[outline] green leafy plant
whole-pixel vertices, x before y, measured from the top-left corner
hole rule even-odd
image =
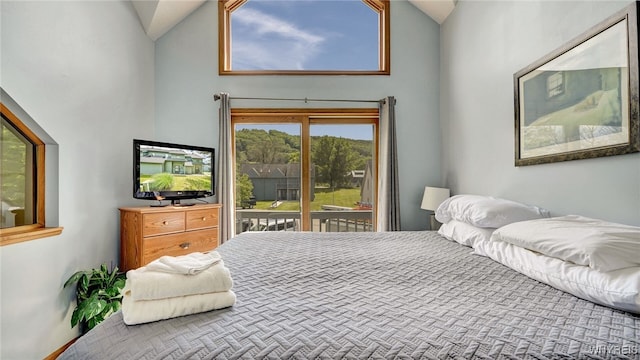
[[[87,332],[115,312],[120,309],[122,296],[119,291],[125,286],[126,277],[125,273],[119,272],[116,266],[110,272],[106,265],[102,264],[99,268],[89,270],[79,271],[75,273],[65,282],[64,287],[70,286],[74,284],[77,285],[76,290],[77,305],[71,317],[71,326],[73,327],[80,324],[82,333]]]
[[[169,173],[159,173],[152,175],[150,185],[150,190],[154,191],[169,190],[173,188],[174,182],[174,176]]]

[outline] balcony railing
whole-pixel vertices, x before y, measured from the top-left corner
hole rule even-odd
[[[370,232],[374,230],[372,222],[372,210],[322,210],[322,211],[311,211],[311,231],[316,232]],[[300,212],[292,211],[244,210],[237,209],[236,212],[236,233],[248,231],[300,231],[301,227]]]

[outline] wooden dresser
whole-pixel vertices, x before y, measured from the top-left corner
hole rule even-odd
[[[176,256],[198,251],[203,252],[215,249],[219,244],[219,204],[200,205],[177,207],[170,206],[164,207],[146,207],[120,208],[120,243],[121,247],[120,256],[120,271],[126,271],[143,266],[160,257],[166,255]]]

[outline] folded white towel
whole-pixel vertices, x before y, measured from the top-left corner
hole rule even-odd
[[[122,302],[122,312],[124,323],[128,325],[132,325],[139,324],[161,320],[224,308],[234,305],[236,298],[235,294],[231,291],[194,295],[155,300],[145,300],[137,301],[133,300],[131,296],[124,294]]]
[[[221,257],[217,251],[207,253],[195,252],[186,255],[178,256],[163,256],[153,261],[146,265],[148,270],[172,273],[191,275],[196,274],[206,269],[220,261]]]
[[[175,274],[164,272],[152,271],[146,266],[133,270],[129,270],[126,275],[126,286],[122,293],[130,296],[134,300],[151,300],[169,298],[181,296],[229,291],[232,288],[233,282],[228,268],[224,266],[224,262],[221,259],[219,262],[205,270],[194,275]]]

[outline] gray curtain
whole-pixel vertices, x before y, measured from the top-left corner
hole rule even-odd
[[[235,223],[234,219],[235,203],[235,184],[233,164],[231,135],[233,130],[231,126],[230,99],[228,93],[220,93],[219,124],[219,146],[217,156],[218,164],[216,180],[216,187],[218,203],[222,204],[220,224],[219,230],[221,242],[224,242],[235,235]]]
[[[395,117],[395,107],[396,101],[393,95],[381,100],[379,107],[380,112],[379,127],[380,132],[379,147],[378,175],[379,183],[377,196],[378,200],[376,212],[377,216],[376,231],[401,231],[400,218],[397,149]]]

